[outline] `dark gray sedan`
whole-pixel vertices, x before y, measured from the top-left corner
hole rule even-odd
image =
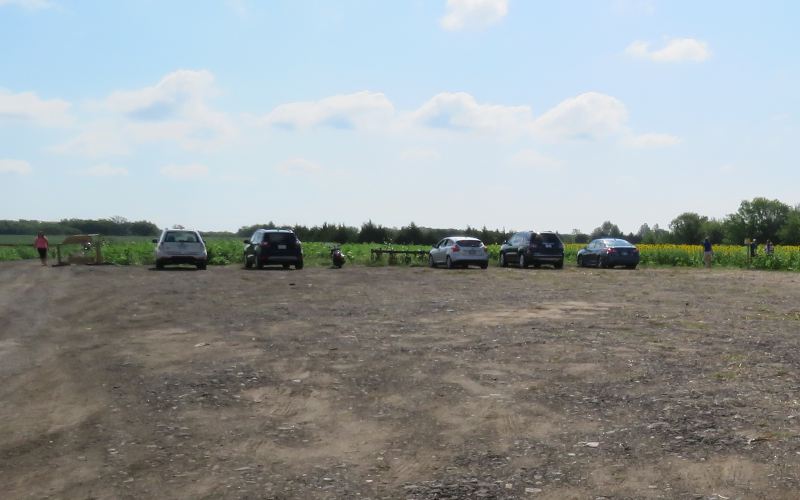
[[[600,238],[592,241],[584,248],[580,250],[577,255],[577,263],[578,267],[593,266],[607,268],[612,268],[616,266],[624,266],[630,269],[635,269],[639,263],[640,257],[638,248],[626,240],[614,238]]]

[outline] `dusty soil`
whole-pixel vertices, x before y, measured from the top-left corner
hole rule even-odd
[[[797,498],[800,487],[800,384],[798,377],[800,333],[800,274],[713,269],[566,270],[367,268],[247,271],[234,267],[159,272],[143,267],[89,267],[43,268],[32,262],[0,264],[0,482],[3,498],[730,498]]]

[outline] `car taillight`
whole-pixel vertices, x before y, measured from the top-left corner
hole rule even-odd
[[[638,248],[633,248],[632,251],[633,253],[637,253],[639,252]]]
[[[270,247],[270,243],[267,241],[263,241],[260,245],[261,247],[266,248]]]
[[[614,248],[608,248],[606,251],[607,254],[611,254],[616,253],[616,249]]]
[[[455,252],[459,252],[461,250],[459,246],[458,245],[454,245],[452,248],[452,251]]]

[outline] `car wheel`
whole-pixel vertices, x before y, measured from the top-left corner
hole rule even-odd
[[[303,269],[304,265],[304,263],[302,259],[301,259],[294,266],[296,270],[300,270]]]
[[[638,265],[627,265],[626,268],[630,270],[635,270],[637,266]]]
[[[164,263],[159,261],[156,261],[156,269],[163,270],[164,268]]]
[[[539,269],[541,266],[541,264],[537,262],[535,262],[534,261],[533,266],[535,269]]]
[[[284,264],[282,265],[283,269],[288,269],[290,268],[290,264]]]
[[[260,262],[257,256],[254,256],[254,265],[256,269],[263,269],[264,266],[262,262]]]
[[[557,269],[563,269],[564,263],[564,261],[562,260],[560,261],[559,261],[554,264],[554,268]]]
[[[506,258],[504,253],[500,253],[499,259],[499,263],[500,267],[508,267],[508,262],[507,264]]]
[[[584,263],[583,258],[581,255],[578,255],[577,258],[577,266],[580,267],[584,267]]]
[[[600,257],[598,260],[598,267],[602,268],[606,268],[610,267],[608,265],[607,258]]]
[[[488,262],[484,263],[483,262],[480,266],[481,269],[485,269],[484,270],[488,268]]]
[[[250,260],[250,256],[245,255],[244,260],[244,265],[246,269],[250,269],[253,267],[253,263],[251,258]]]
[[[447,256],[446,259],[446,265],[448,269],[453,269],[454,267],[454,265],[452,261],[450,256]]]
[[[198,270],[206,270],[207,266],[207,264],[205,263],[200,263],[196,265],[196,266]]]
[[[524,253],[520,253],[519,256],[519,267],[524,269],[528,267],[528,263],[526,261]]]
[[[432,255],[429,255],[429,267],[431,268],[435,268],[436,266],[436,264]]]

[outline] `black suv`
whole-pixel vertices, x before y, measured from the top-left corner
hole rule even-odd
[[[508,241],[502,243],[499,254],[499,265],[506,268],[509,263],[516,264],[523,269],[531,265],[537,268],[544,264],[552,265],[557,269],[562,269],[564,261],[564,244],[555,232],[545,232],[537,233],[533,231],[525,231],[514,234]]]
[[[244,256],[245,267],[250,269],[254,266],[260,269],[266,265],[282,265],[286,270],[292,265],[298,270],[303,268],[303,252],[301,243],[293,231],[284,229],[257,229],[249,239],[245,239]]]

